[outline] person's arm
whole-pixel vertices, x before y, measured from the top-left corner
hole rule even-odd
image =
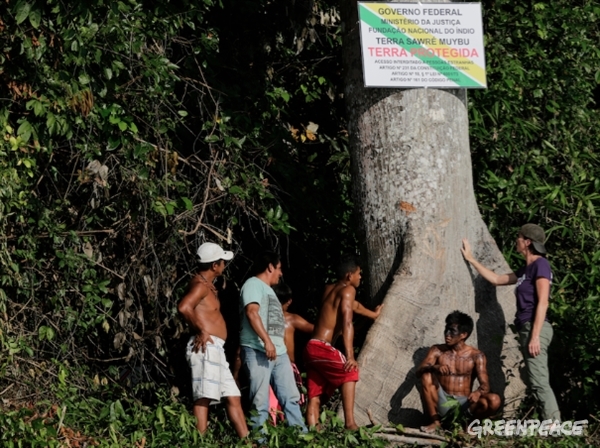
[[[436,344],[429,349],[429,350],[426,356],[417,369],[415,375],[419,378],[425,373],[431,373],[450,374],[450,369],[446,366],[441,366],[436,362],[441,354],[441,352]]]
[[[182,299],[178,306],[178,310],[183,317],[194,330],[197,334],[194,343],[193,351],[197,352],[201,347],[203,354],[205,350],[207,342],[213,343],[213,341],[209,333],[208,333],[203,330],[206,326],[203,320],[204,317],[202,313],[196,312],[196,308],[208,294],[208,288],[203,283],[196,283]]]
[[[372,311],[365,307],[359,302],[355,300],[353,307],[353,313],[364,316],[374,320],[378,318],[381,312],[383,304],[377,306],[374,311]]]
[[[241,352],[241,347],[239,346],[238,345],[231,369],[234,380],[239,388],[240,388],[239,377],[239,372],[241,368],[242,364],[240,352]]]
[[[342,296],[340,306],[340,310],[342,321],[342,335],[346,358],[346,363],[344,367],[345,371],[352,371],[357,369],[358,365],[354,357],[353,339],[354,335],[353,318],[353,305],[355,298],[355,288],[347,287],[341,292]]]
[[[468,401],[472,403],[477,402],[481,396],[486,394],[490,392],[489,383],[489,379],[487,371],[487,361],[485,356],[482,352],[478,352],[474,357],[474,367],[476,371],[476,376],[478,380],[479,384],[479,388],[469,394]]]
[[[291,324],[294,329],[306,333],[312,333],[314,329],[314,324],[307,321],[301,316],[296,314],[290,313],[291,318],[290,321]]]
[[[540,334],[546,315],[549,304],[549,299],[550,283],[548,278],[542,277],[538,277],[535,281],[537,297],[537,304],[528,347],[529,352],[531,356],[535,357],[539,355],[541,351],[540,340]]]
[[[461,251],[465,260],[471,264],[483,278],[495,286],[515,284],[517,281],[517,276],[512,272],[505,274],[497,274],[484,266],[475,259],[472,253],[470,245],[467,239],[462,239],[463,245]]]
[[[275,347],[270,338],[264,326],[259,313],[260,307],[258,303],[253,302],[245,306],[245,310],[246,316],[251,327],[257,335],[264,343],[266,355],[269,360],[275,360],[277,356]]]

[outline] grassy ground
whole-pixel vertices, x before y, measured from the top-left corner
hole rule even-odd
[[[147,407],[133,401],[119,400],[108,402],[86,398],[76,402],[67,400],[59,404],[39,403],[16,407],[5,406],[0,409],[0,446],[5,447],[151,447],[222,447],[226,446],[249,447],[257,446],[276,447],[361,447],[410,446],[397,444],[391,445],[377,437],[376,428],[363,428],[355,433],[343,430],[343,422],[331,411],[322,412],[323,431],[300,434],[296,429],[280,425],[276,427],[265,425],[265,434],[253,433],[249,440],[239,441],[221,409],[216,409],[213,413],[209,432],[203,437],[198,434],[194,426],[194,420],[189,411],[180,403],[171,399],[153,407]],[[546,437],[537,435],[533,436],[500,437],[496,435],[470,436],[463,430],[449,431],[444,433],[446,440],[441,446],[449,447],[477,447],[546,448],[555,447],[572,448],[600,446],[600,427],[596,419],[591,418],[591,423],[581,436]],[[394,429],[387,428],[388,435]],[[261,444],[256,443],[262,438]]]

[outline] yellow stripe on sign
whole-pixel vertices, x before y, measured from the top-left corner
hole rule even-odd
[[[421,26],[414,24],[403,26],[406,30],[405,34],[409,36],[413,39],[419,39],[419,45],[432,49],[440,49],[436,53],[440,58],[445,60],[466,75],[472,78],[482,85],[485,85],[485,69],[469,58],[458,55],[454,56],[450,54],[454,48],[445,44],[431,45],[427,45],[421,42],[423,41],[435,39],[439,42],[439,38],[427,32]],[[362,3],[362,6],[370,10],[379,17],[388,21],[392,21],[397,19],[404,20],[412,20],[401,14],[381,14],[377,11],[381,6],[388,4],[376,3]],[[388,22],[386,25],[398,28],[393,22]],[[469,61],[473,62],[470,64],[464,64]],[[419,4],[415,3],[415,6]]]

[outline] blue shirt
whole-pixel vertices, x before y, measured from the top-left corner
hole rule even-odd
[[[259,306],[259,315],[262,321],[263,325],[276,349],[277,355],[284,355],[287,351],[284,341],[285,321],[281,304],[272,288],[257,277],[251,277],[243,285],[241,291],[240,304],[241,322],[240,345],[250,347],[265,352],[264,343],[252,328],[245,312],[246,306],[252,303],[257,303]]]

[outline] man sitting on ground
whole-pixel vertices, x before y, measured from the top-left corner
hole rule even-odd
[[[472,318],[466,314],[459,311],[455,311],[446,317],[446,326],[444,332],[445,344],[432,346],[416,372],[417,377],[420,378],[422,387],[421,393],[425,411],[431,418],[432,422],[429,426],[420,427],[422,431],[431,433],[441,428],[441,421],[444,416],[457,407],[469,418],[483,419],[496,413],[502,403],[498,394],[490,393],[485,355],[477,349],[466,344],[465,340],[471,335],[474,326]],[[479,383],[479,388],[474,391],[472,389],[475,376]]]

